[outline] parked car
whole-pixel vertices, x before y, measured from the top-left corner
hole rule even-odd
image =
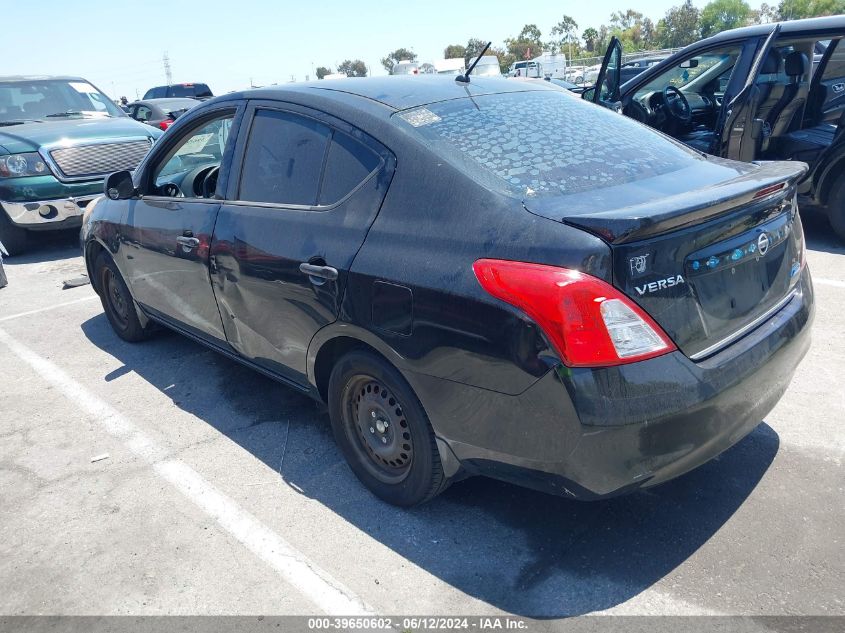
[[[752,26],[724,32],[691,45],[620,86],[621,47],[616,39],[611,44],[598,82],[600,89],[587,91],[585,97],[614,108],[701,151],[743,161],[770,160],[803,161],[810,167],[797,186],[803,200],[825,208],[835,232],[845,240],[845,40],[845,15]],[[814,71],[812,61],[820,49],[824,51]],[[818,45],[829,40],[827,47]]]
[[[420,75],[420,65],[416,62],[406,60],[402,60],[394,65],[391,71],[391,75]]]
[[[132,103],[127,106],[129,116],[137,121],[165,130],[180,116],[200,102],[196,99],[182,98],[173,98],[171,99],[149,99]]]
[[[155,87],[148,90],[143,96],[143,100],[163,98],[190,98],[198,100],[207,100],[214,96],[206,83],[182,83]]]
[[[17,76],[0,78],[0,238],[11,255],[24,252],[30,232],[53,229],[78,228],[86,205],[103,190],[103,177],[111,171],[135,168],[161,132],[132,120],[104,94],[82,77]]]
[[[624,83],[641,73],[645,70],[656,65],[668,57],[664,55],[662,56],[657,56],[645,57],[624,62],[621,66],[620,81]]]
[[[714,159],[546,83],[470,77],[469,84],[421,75],[319,82],[228,94],[194,108],[176,121],[133,174],[124,170],[107,178],[106,196],[86,211],[82,234],[86,267],[116,335],[133,342],[146,339],[154,322],[165,325],[327,404],[335,437],[352,470],[371,491],[391,503],[408,506],[428,500],[462,475],[484,474],[576,498],[603,497],[658,484],[707,461],[753,430],[782,396],[808,346],[814,299],[794,192],[807,167],[794,161],[754,164]]]
[[[508,77],[541,78],[541,68],[538,62],[532,60],[530,61],[521,61],[513,62],[509,67],[507,74]]]

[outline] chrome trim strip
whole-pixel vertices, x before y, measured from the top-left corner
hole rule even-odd
[[[25,227],[35,225],[61,222],[70,218],[82,215],[88,203],[103,194],[91,194],[82,196],[40,201],[10,202],[0,201],[0,206],[14,224]],[[47,214],[42,216],[42,208]]]
[[[86,139],[82,142],[67,144],[59,142],[45,144],[39,148],[38,152],[49,167],[54,176],[61,182],[73,182],[97,180],[102,179],[112,172],[106,172],[99,174],[89,174],[78,176],[68,176],[61,170],[51,153],[56,150],[101,145],[138,142],[145,141],[149,143],[149,148],[153,146],[155,139],[148,136],[123,136],[94,139]]]
[[[717,352],[743,336],[763,323],[787,305],[799,292],[798,288],[794,288],[787,295],[771,308],[738,330],[715,344],[708,347],[688,357],[692,360],[700,360]]]

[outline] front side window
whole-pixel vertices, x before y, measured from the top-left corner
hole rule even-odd
[[[138,106],[135,117],[139,121],[146,122],[150,120],[151,116],[151,111],[149,107],[145,106]]]
[[[227,114],[206,122],[186,133],[153,170],[152,176],[155,194],[170,197],[208,198],[214,193],[217,175],[231,130],[234,113]]]
[[[837,40],[836,46],[828,60],[822,78],[824,82],[829,81],[845,79],[845,45],[842,40]]]
[[[557,196],[585,192],[666,174],[691,166],[700,158],[693,152],[637,123],[606,108],[599,108],[557,90],[542,90],[529,92],[486,95],[448,101],[403,111],[391,117],[394,122],[417,138],[436,154],[451,162],[471,177],[482,178],[487,186],[519,198]],[[539,129],[536,121],[544,121]]]

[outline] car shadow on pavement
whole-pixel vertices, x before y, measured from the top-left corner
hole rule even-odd
[[[66,260],[80,257],[79,231],[46,231],[34,233],[28,240],[26,250],[20,254],[3,258],[4,266],[12,267],[19,265]]]
[[[845,254],[845,241],[837,236],[829,222],[825,211],[819,208],[811,207],[805,211],[802,207],[801,217],[805,235],[806,244],[809,250],[820,251],[835,254]]]
[[[370,495],[357,481],[333,443],[326,410],[305,397],[180,336],[164,332],[141,345],[130,345],[116,338],[102,314],[82,324],[83,333],[95,345],[121,361],[125,367],[103,374],[103,382],[132,371],[170,397],[177,406],[201,419],[267,465],[267,476],[318,502],[404,558],[471,597],[508,612],[538,618],[556,618],[604,610],[628,601],[664,578],[714,536],[746,500],[770,466],[779,448],[779,437],[765,422],[723,455],[684,476],[650,490],[604,501],[577,502],[478,477],[458,482],[430,503],[410,510],[397,509]]]

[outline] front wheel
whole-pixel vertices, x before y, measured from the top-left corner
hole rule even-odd
[[[426,502],[444,490],[449,482],[443,471],[433,431],[423,408],[413,391],[398,371],[383,359],[367,351],[353,351],[341,358],[332,371],[329,383],[329,411],[334,436],[352,470],[361,482],[376,495],[391,504],[407,507]]]
[[[151,328],[149,324],[145,327],[140,321],[131,295],[120,273],[111,257],[104,251],[97,256],[94,269],[99,293],[104,310],[108,320],[117,335],[124,340],[130,342],[138,342],[148,338]]]
[[[841,240],[845,240],[845,176],[840,176],[839,180],[833,184],[827,207],[829,220],[834,230]]]

